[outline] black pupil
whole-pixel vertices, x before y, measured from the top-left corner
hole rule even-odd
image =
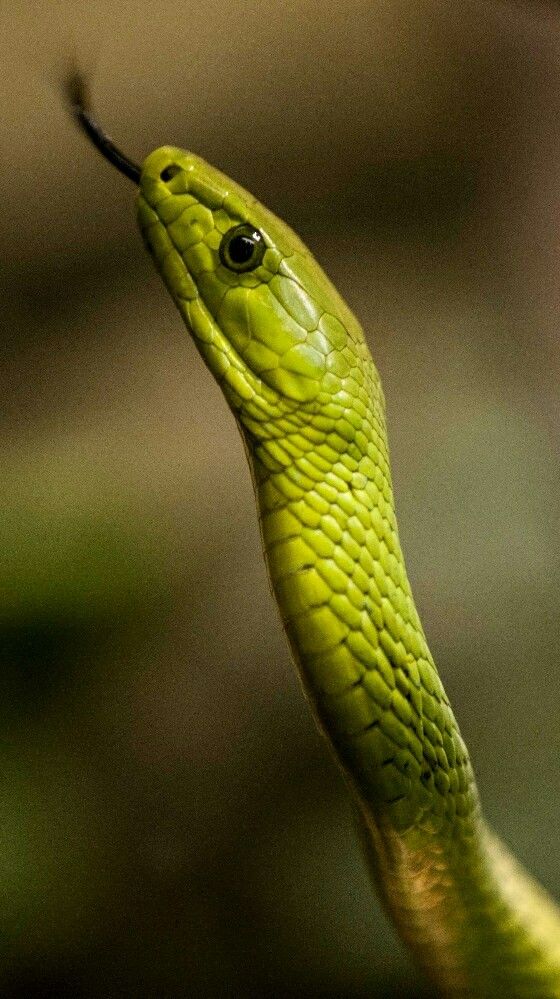
[[[170,180],[177,175],[180,171],[180,167],[176,164],[171,164],[162,170],[160,176],[162,181],[166,182]]]
[[[228,253],[233,263],[238,264],[242,264],[248,262],[252,257],[255,246],[255,240],[250,236],[242,234],[238,234],[231,239],[228,246]]]

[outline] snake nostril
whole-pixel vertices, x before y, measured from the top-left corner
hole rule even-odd
[[[181,169],[177,164],[170,164],[161,171],[160,175],[160,179],[165,182],[169,181],[179,173]]]

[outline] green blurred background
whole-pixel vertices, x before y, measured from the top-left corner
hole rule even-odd
[[[416,997],[429,995],[370,893],[343,785],[309,717],[267,585],[249,476],[240,441],[220,392],[203,366],[137,237],[132,186],[107,166],[71,124],[58,88],[71,56],[91,74],[99,120],[134,159],[167,141],[194,149],[243,183],[299,230],[363,321],[385,385],[401,536],[425,627],[475,762],[487,815],[531,869],[560,897],[558,840],[560,761],[558,646],[560,577],[558,388],[560,383],[560,11],[556,4],[390,0],[333,4],[310,0],[146,2],[39,2],[2,7],[0,143],[3,186],[0,249],[3,286],[1,541],[0,990],[1,996]]]

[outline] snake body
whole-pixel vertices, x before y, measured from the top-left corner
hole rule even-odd
[[[360,324],[296,234],[235,182],[197,156],[172,146],[151,152],[140,169],[127,161],[127,174],[138,182],[138,219],[143,238],[207,366],[218,381],[241,432],[254,484],[265,556],[274,593],[311,708],[344,773],[356,807],[366,856],[379,893],[399,933],[443,996],[480,998],[560,999],[560,914],[542,888],[521,868],[483,819],[469,756],[428,647],[411,592],[399,539],[393,500],[382,387]]]

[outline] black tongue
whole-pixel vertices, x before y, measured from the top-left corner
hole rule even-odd
[[[68,76],[65,86],[65,92],[74,117],[79,126],[105,158],[121,172],[136,184],[139,184],[141,171],[140,167],[119,150],[108,135],[102,130],[91,115],[89,107],[89,99],[88,90],[85,78],[77,69]]]

